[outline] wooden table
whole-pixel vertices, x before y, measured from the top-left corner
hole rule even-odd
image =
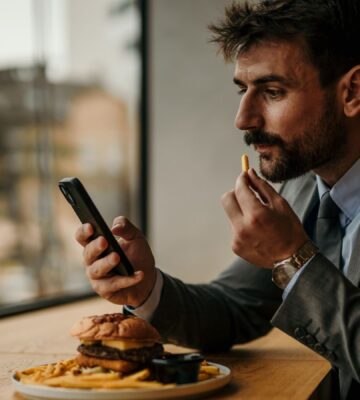
[[[207,355],[207,359],[231,367],[233,377],[231,383],[219,392],[207,398],[216,400],[225,399],[274,399],[279,400],[286,399],[297,400],[315,398],[314,394],[321,383],[325,381],[329,375],[330,365],[327,361],[278,330],[274,329],[267,336],[245,345],[235,346],[230,352],[213,355]],[[23,369],[35,365],[56,361],[62,358],[69,358],[76,354],[77,341],[68,334],[70,328],[75,321],[86,315],[98,314],[121,311],[120,307],[98,298],[92,299],[7,318],[0,320],[0,400],[24,399],[19,394],[15,393],[10,381],[10,377],[14,370]],[[170,345],[167,350],[173,351],[178,349]]]

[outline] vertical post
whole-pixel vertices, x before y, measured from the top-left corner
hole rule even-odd
[[[140,41],[141,61],[141,80],[140,129],[140,185],[139,189],[140,201],[140,218],[141,228],[145,235],[148,233],[148,189],[149,157],[148,123],[148,49],[149,37],[148,20],[149,16],[148,9],[148,0],[139,0],[139,4],[141,17],[141,37]]]

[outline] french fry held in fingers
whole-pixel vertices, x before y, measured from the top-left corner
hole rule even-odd
[[[249,160],[247,154],[243,154],[241,158],[242,166],[242,170],[243,172],[247,172],[249,169]]]

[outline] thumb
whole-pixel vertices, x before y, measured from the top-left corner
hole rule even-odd
[[[111,230],[114,235],[119,236],[126,240],[132,240],[136,238],[136,236],[141,232],[125,217],[121,216],[114,219],[113,226]]]
[[[265,180],[258,176],[256,172],[252,167],[249,171],[248,175],[251,186],[259,195],[264,202],[267,203],[271,204],[271,201],[276,194],[277,196],[277,193],[275,189]]]

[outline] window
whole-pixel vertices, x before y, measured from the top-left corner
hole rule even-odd
[[[58,189],[57,182],[65,176],[76,176],[82,181],[109,225],[116,215],[126,215],[141,226],[140,177],[141,172],[139,103],[141,105],[141,71],[142,61],[140,49],[141,27],[141,11],[138,2],[129,0],[0,0],[0,207],[0,315],[25,304],[32,306],[51,299],[64,300],[68,295],[81,296],[90,292],[81,259],[82,250],[73,237],[80,223]]]

